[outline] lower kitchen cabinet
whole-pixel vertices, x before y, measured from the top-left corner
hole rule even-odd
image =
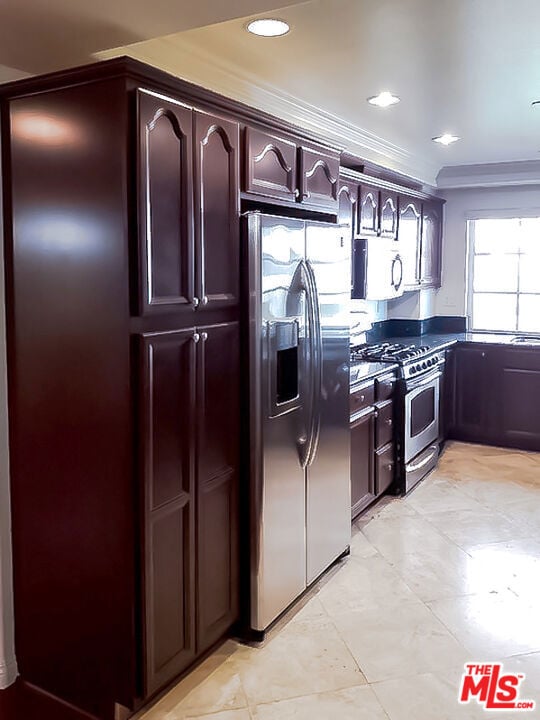
[[[374,445],[374,433],[375,411],[374,407],[369,407],[351,423],[351,492],[352,518],[356,517],[359,513],[375,499],[375,474],[373,449]]]
[[[239,382],[238,323],[226,324],[167,332],[146,333],[142,336],[140,432],[143,474],[143,535],[144,661],[145,695],[150,695],[173,679],[223,635],[236,619],[238,610],[237,480],[238,452],[237,442]]]
[[[481,346],[465,345],[456,347],[456,408],[455,425],[452,436],[459,440],[475,442],[484,442],[495,441],[497,436],[496,420],[492,411],[493,407],[492,399],[496,389],[492,386],[494,348],[485,345]]]
[[[376,459],[375,463],[376,469],[376,480],[375,487],[376,495],[380,495],[388,489],[392,483],[394,478],[395,464],[394,447],[394,443],[390,443],[375,451]]]
[[[439,422],[439,444],[444,443],[453,432],[455,424],[455,400],[456,378],[456,352],[455,348],[450,348],[445,351],[445,361],[441,368],[442,372],[440,383]]]
[[[494,365],[494,385],[492,391],[497,394],[497,408],[498,438],[501,445],[521,448],[527,450],[540,450],[540,351],[517,348],[500,348],[496,354]]]

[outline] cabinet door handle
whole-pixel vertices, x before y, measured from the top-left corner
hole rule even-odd
[[[200,333],[200,339],[204,342],[206,342],[208,338],[208,334],[207,332],[204,332]]]
[[[298,198],[300,197],[300,191],[297,187],[294,192],[295,197]]]
[[[392,419],[388,419],[387,418],[386,423],[388,426],[392,426],[393,423]]]
[[[200,304],[203,306],[207,305],[209,301],[208,297],[205,294],[200,300]]]
[[[196,308],[199,306],[199,302],[200,302],[198,297],[193,297],[191,303],[195,309]]]
[[[486,353],[483,351],[482,350],[481,357],[484,358],[486,357]]]
[[[392,471],[393,467],[393,462],[391,462],[387,464],[387,469],[388,471]]]
[[[196,344],[200,341],[201,337],[199,333],[195,332],[194,331],[192,338],[194,343]]]

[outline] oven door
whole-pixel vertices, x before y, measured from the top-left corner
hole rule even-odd
[[[404,429],[404,462],[407,463],[427,447],[437,441],[439,429],[439,401],[441,372],[438,370],[415,381],[407,381],[405,398]]]

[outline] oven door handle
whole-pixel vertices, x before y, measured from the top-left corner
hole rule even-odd
[[[413,385],[408,386],[407,390],[415,390],[430,384],[435,380],[442,377],[442,372],[439,370],[418,382]]]
[[[409,472],[414,472],[422,468],[428,464],[433,458],[438,451],[435,447],[432,452],[425,458],[422,461],[415,465],[407,465],[406,469],[408,473]]]

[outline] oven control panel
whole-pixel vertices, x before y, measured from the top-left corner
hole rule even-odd
[[[403,376],[406,378],[414,378],[422,376],[436,370],[439,365],[444,362],[445,356],[443,351],[419,358],[414,359],[403,367]]]

